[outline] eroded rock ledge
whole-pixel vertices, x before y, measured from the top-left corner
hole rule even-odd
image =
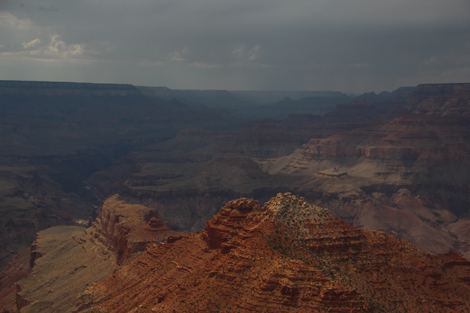
[[[470,261],[453,253],[439,256],[434,256],[420,252],[409,243],[378,231],[362,231],[336,218],[328,211],[289,194],[280,194],[261,207],[255,200],[244,198],[229,202],[207,225],[203,232],[184,235],[161,245],[148,245],[146,251],[116,272],[108,280],[90,287],[78,298],[76,312],[285,312],[470,312]]]
[[[120,199],[119,195],[115,195],[105,201],[100,210],[98,216],[90,229],[86,231],[92,236],[111,249],[116,255],[117,264],[120,264],[136,252],[144,250],[147,244],[165,242],[168,237],[177,235],[179,234],[171,230],[162,223],[156,210],[140,205],[128,204]]]
[[[98,218],[89,229],[77,226],[63,226],[53,227],[39,232],[36,236],[28,256],[28,251],[0,273],[0,313],[4,308],[8,312],[72,312],[76,296],[85,291],[86,287],[109,278],[116,269],[127,260],[135,256],[149,244],[159,244],[167,241],[167,237],[176,238],[181,234],[172,231],[159,220],[157,211],[140,205],[133,205],[125,203],[117,195],[108,199],[100,209]]]

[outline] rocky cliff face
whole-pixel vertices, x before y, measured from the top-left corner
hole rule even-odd
[[[98,216],[88,231],[92,236],[104,244],[116,254],[117,263],[120,264],[125,260],[135,253],[144,250],[147,244],[158,242],[164,242],[168,236],[178,235],[177,233],[170,230],[166,225],[161,222],[157,211],[141,205],[134,205],[128,204],[121,200],[119,196],[115,195],[105,201],[100,210]]]
[[[255,200],[241,199],[230,202],[209,222],[202,233],[188,234],[165,244],[149,246],[141,256],[113,274],[108,280],[88,288],[78,299],[76,310],[80,312],[205,312],[209,311],[228,312],[306,312],[332,311],[337,312],[470,312],[470,262],[455,254],[432,256],[420,252],[410,244],[380,232],[359,230],[332,216],[329,211],[310,204],[289,194],[280,194],[261,207]]]
[[[5,266],[0,272],[0,312],[17,312],[17,286],[16,282],[29,275],[32,271],[30,264],[31,257],[31,253],[30,249],[26,249],[16,255],[14,259]]]
[[[330,210],[337,216],[360,228],[381,230],[410,241],[425,253],[441,253],[455,251],[469,258],[470,245],[464,232],[470,199],[467,192],[470,174],[470,121],[466,114],[454,114],[465,110],[469,97],[465,84],[450,85],[425,85],[417,87],[408,100],[409,107],[390,112],[384,108],[396,108],[399,103],[404,103],[408,92],[397,92],[386,100],[378,96],[365,95],[358,101],[343,105],[323,117],[311,115],[294,114],[281,121],[263,120],[247,123],[245,129],[217,134],[194,130],[182,132],[172,140],[135,152],[129,156],[135,166],[121,181],[121,192],[128,201],[158,207],[164,220],[172,222],[173,227],[193,231],[202,229],[205,222],[215,214],[222,203],[237,197],[253,197],[265,201],[280,191],[293,191]],[[93,181],[93,186],[104,186],[117,181],[111,169],[108,182]],[[399,112],[408,114],[371,126],[385,116],[385,111],[389,119]],[[437,107],[428,104],[436,96]],[[364,101],[373,101],[373,106]]]
[[[470,140],[470,129],[468,125],[469,120],[465,118],[435,118],[416,116],[403,116],[378,126],[355,130],[348,133],[329,137],[325,139],[313,139],[299,149],[290,156],[278,161],[272,172],[278,171],[288,173],[296,172],[304,170],[316,171],[331,167],[338,166],[355,176],[370,177],[377,175],[392,175],[396,173],[408,174],[408,179],[411,174],[428,171],[432,167],[449,164],[469,164]]]
[[[322,193],[322,200],[316,200],[317,204],[327,207],[336,215],[359,227],[384,231],[410,241],[424,252],[441,253],[455,251],[469,258],[469,246],[467,238],[463,231],[468,223],[468,206],[470,202],[468,195],[470,171],[470,132],[467,103],[470,98],[466,84],[440,86],[430,85],[419,86],[411,98],[413,113],[375,126],[359,129],[322,139],[312,139],[289,156],[263,163],[264,168],[272,174],[281,174],[297,177],[299,189],[304,195]]]
[[[146,245],[167,242],[167,238],[178,238],[179,234],[168,229],[159,219],[156,211],[140,205],[130,205],[120,200],[117,195],[107,200],[100,209],[98,217],[91,227],[87,229],[76,226],[57,226],[42,231],[37,234],[31,249],[20,254],[0,272],[0,313],[2,308],[11,312],[71,312],[77,294],[82,292],[91,284],[106,280],[121,265],[127,262],[145,249]]]
[[[459,93],[463,90],[467,90],[470,88],[470,84],[461,83],[459,84],[422,84],[417,86],[410,95],[406,101],[405,108],[411,111],[417,109],[420,104],[425,100],[433,102],[437,100],[441,100],[448,96],[453,94],[454,92]]]
[[[10,81],[0,81],[0,268],[10,261],[15,254],[30,246],[36,232],[52,226],[88,223],[89,216],[95,217],[95,209],[107,198],[121,189],[113,187],[123,179],[119,172],[105,188],[107,192],[103,196],[94,189],[87,186],[85,181],[95,172],[109,168],[120,158],[136,147],[149,146],[172,137],[181,129],[199,127],[207,129],[223,129],[232,122],[227,112],[203,107],[191,107],[177,101],[165,101],[145,97],[132,85]],[[120,167],[125,171],[134,166],[131,162]]]
[[[374,178],[381,177],[382,183],[409,184],[422,184],[439,183],[462,184],[468,183],[467,169],[470,162],[470,124],[469,113],[470,85],[458,84],[441,89],[433,85],[418,86],[417,91],[409,97],[414,98],[408,101],[408,105],[415,108],[413,114],[402,116],[379,125],[360,129],[322,139],[312,139],[291,155],[276,161],[270,170],[271,173],[306,173],[311,174],[326,169],[336,167],[352,176]],[[417,98],[423,100],[417,104],[414,103]],[[422,99],[424,93],[428,98]]]
[[[279,192],[298,185],[297,178],[282,174],[276,175],[263,171],[265,163],[270,163],[272,159],[287,156],[312,138],[323,138],[333,134],[377,123],[384,118],[383,109],[363,102],[354,102],[346,105],[338,105],[336,110],[324,117],[311,114],[292,114],[283,120],[264,120],[245,122],[240,129],[218,133],[196,129],[187,129],[180,132],[173,138],[157,144],[144,146],[132,152],[119,164],[107,170],[96,173],[88,180],[91,186],[106,197],[117,192],[126,197],[128,201],[149,206],[156,205],[164,221],[170,221],[175,228],[190,231],[201,230],[206,222],[217,212],[221,205],[233,198],[244,196],[267,200]],[[401,104],[406,97],[402,95],[393,101]]]
[[[41,230],[50,227],[60,225],[86,225],[94,209],[93,205],[73,193],[65,192],[62,186],[50,178],[52,170],[41,166],[35,166],[19,161],[8,163],[8,165],[0,163],[0,268],[7,263],[19,252],[30,246],[36,233]]]
[[[117,268],[113,253],[104,245],[85,232],[83,227],[71,226],[57,226],[39,232],[31,250],[31,257],[27,264],[33,266],[29,275],[15,283],[15,307],[9,307],[9,312],[71,312],[70,307],[74,300],[77,293],[83,292],[88,284],[97,283],[111,276],[112,272]]]
[[[470,114],[470,84],[455,84],[450,92],[444,95],[434,95],[419,103],[413,112],[415,114],[431,116],[443,116],[466,117]],[[443,89],[447,92],[449,88]]]

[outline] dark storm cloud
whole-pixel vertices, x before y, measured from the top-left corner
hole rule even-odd
[[[444,82],[468,80],[470,73],[469,47],[470,23],[470,7],[467,1],[459,0],[443,1],[439,0],[383,1],[378,0],[280,1],[273,0],[241,1],[176,0],[168,1],[144,0],[130,1],[112,0],[90,1],[29,0],[24,2],[4,1],[0,4],[0,79],[37,79],[106,82],[124,82],[145,85],[165,85],[172,88],[281,89],[320,89],[360,91],[392,89],[402,85],[413,85],[426,82]]]

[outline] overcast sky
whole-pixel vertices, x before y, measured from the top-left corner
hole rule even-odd
[[[209,0],[0,0],[0,80],[36,80],[111,83],[127,83],[146,86],[165,86],[176,89],[283,90],[334,90],[356,92],[393,90],[400,86],[413,86],[421,83],[470,82],[470,0]]]

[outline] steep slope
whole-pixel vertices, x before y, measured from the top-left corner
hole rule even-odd
[[[468,98],[468,91],[470,88],[470,84],[466,83],[456,83],[452,84],[426,84],[418,85],[408,99],[405,105],[405,108],[410,111],[418,110],[419,111],[433,111],[437,110],[441,112],[447,111],[447,109],[452,109],[452,111],[460,108],[468,111],[468,101],[462,101],[462,98]],[[441,106],[449,100],[450,100],[445,107]],[[455,102],[456,98],[461,100]]]
[[[30,249],[26,249],[15,256],[13,260],[6,265],[0,272],[0,312],[4,313],[7,312],[17,312],[17,287],[16,282],[25,277],[29,275],[32,271],[30,264],[31,254]]]
[[[420,85],[410,97],[406,105],[413,113],[380,124],[321,139],[312,139],[289,156],[262,163],[264,169],[274,175],[282,174],[298,178],[297,191],[305,195],[322,193],[324,199],[315,203],[329,208],[337,216],[360,228],[381,230],[410,241],[424,252],[441,253],[455,251],[470,258],[470,246],[465,230],[468,223],[470,198],[468,192],[470,185],[470,118],[469,114],[470,84],[457,84],[452,85]]]
[[[276,162],[269,172],[294,173],[309,171],[311,174],[324,169],[335,167],[348,172],[351,176],[366,177],[372,178],[378,176],[385,179],[385,183],[393,180],[399,182],[418,182],[423,175],[428,175],[422,179],[427,182],[446,179],[448,183],[465,183],[468,176],[460,171],[470,163],[470,120],[466,118],[454,118],[450,117],[436,118],[424,116],[411,115],[397,118],[389,122],[377,126],[354,130],[346,134],[336,135],[323,139],[313,139],[289,156]],[[432,176],[434,167],[444,167],[448,175],[443,177]]]
[[[37,232],[45,228],[60,225],[88,225],[88,219],[92,214],[94,209],[93,205],[76,194],[64,191],[64,187],[50,178],[54,172],[45,166],[35,166],[19,161],[13,161],[6,164],[0,161],[0,188],[0,268],[11,260],[16,254],[30,246]]]
[[[322,138],[356,128],[379,123],[382,119],[395,115],[386,113],[388,108],[404,104],[408,92],[397,91],[387,97],[369,95],[363,99],[377,98],[374,105],[355,101],[348,104],[338,105],[336,109],[324,116],[309,114],[291,114],[283,120],[267,119],[245,122],[236,130],[218,133],[196,129],[187,129],[180,132],[172,139],[136,149],[124,157],[119,164],[107,170],[95,173],[88,180],[90,188],[105,196],[119,192],[128,201],[158,208],[163,220],[174,228],[189,231],[201,230],[206,222],[215,214],[222,205],[231,199],[239,197],[251,197],[266,201],[281,191],[286,191],[299,185],[298,178],[290,175],[266,173],[263,169],[264,163],[270,163],[274,159],[289,155],[312,138]],[[286,103],[293,102],[286,99]]]
[[[0,275],[0,312],[2,307],[12,312],[19,310],[23,312],[71,312],[77,294],[83,292],[91,284],[100,282],[110,277],[115,270],[145,249],[146,245],[153,243],[159,244],[166,241],[168,237],[180,235],[165,226],[158,217],[158,212],[140,205],[131,205],[122,201],[117,195],[107,200],[100,209],[98,217],[91,227],[87,229],[76,226],[60,226],[49,228],[38,233],[26,258],[22,253]]]
[[[111,192],[102,198],[99,193],[87,187],[84,181],[95,172],[109,168],[121,157],[137,147],[154,144],[172,137],[180,130],[190,127],[219,130],[233,127],[233,119],[227,111],[205,107],[191,107],[177,101],[167,101],[148,98],[132,85],[54,82],[0,81],[0,268],[10,261],[16,254],[31,245],[36,232],[49,227],[59,225],[80,225],[96,215],[95,209],[108,197],[115,193]]]
[[[391,181],[419,183],[420,178],[427,183],[436,181],[450,183],[465,183],[468,176],[461,172],[470,162],[470,84],[447,85],[419,85],[410,96],[405,106],[414,112],[411,114],[402,116],[376,126],[358,129],[342,134],[335,135],[324,139],[313,139],[290,156],[278,161],[271,171],[291,173],[306,171],[312,172],[333,167],[341,168],[352,176],[369,177],[379,176]],[[446,170],[447,175],[436,176],[433,170],[436,166]]]
[[[246,199],[232,200],[208,223],[203,232],[185,235],[160,245],[149,245],[144,253],[115,273],[106,281],[89,287],[78,299],[76,310],[82,312],[324,312],[470,312],[470,262],[455,254],[432,256],[420,252],[410,244],[378,231],[362,231],[336,218],[327,210],[310,204],[289,194],[280,194],[261,208],[256,200]]]

